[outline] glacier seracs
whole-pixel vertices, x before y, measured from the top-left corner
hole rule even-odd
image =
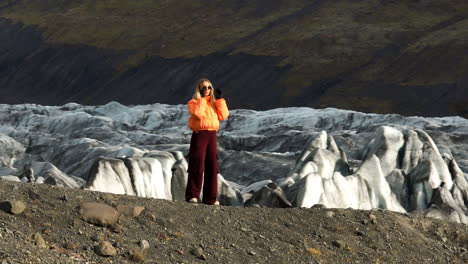
[[[219,181],[220,199],[223,204],[252,206],[309,207],[318,204],[330,207],[365,209],[379,208],[402,212],[421,210],[433,217],[446,218],[460,222],[466,222],[468,194],[468,120],[458,117],[433,118],[372,114],[330,108],[324,109],[295,107],[259,111],[240,109],[231,111],[230,119],[222,123],[218,136],[220,170]],[[0,105],[0,179],[20,181],[26,170],[34,171],[35,181],[101,191],[163,199],[183,200],[187,174],[187,157],[191,132],[187,127],[188,113],[185,105],[168,105],[160,104],[127,106],[112,102],[101,106],[87,106],[71,103],[62,106],[22,105]]]

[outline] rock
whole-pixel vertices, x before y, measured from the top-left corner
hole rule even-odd
[[[123,231],[123,227],[120,225],[116,223],[114,225],[113,223],[110,227],[110,230],[115,233],[122,233]]]
[[[362,219],[362,224],[363,224],[367,225],[369,222],[369,220],[365,219],[363,221]]]
[[[91,202],[92,203],[85,203],[81,204],[80,214],[82,219],[87,222],[97,225],[102,226],[108,226],[112,225],[116,223],[119,215],[117,210],[110,206],[103,204]]]
[[[375,219],[371,219],[370,222],[372,224],[377,224],[377,220]]]
[[[122,247],[121,246],[121,244],[117,241],[111,241],[113,246],[116,248]]]
[[[363,237],[367,236],[366,235],[363,231],[356,231],[356,235]]]
[[[41,198],[39,194],[31,190],[28,191],[28,197],[29,195],[30,199],[35,200],[40,200],[40,198]]]
[[[141,240],[140,243],[140,247],[144,249],[149,249],[150,246],[148,241],[146,240]]]
[[[328,218],[333,218],[335,215],[336,214],[332,211],[328,211],[327,210],[326,215]]]
[[[69,199],[67,195],[65,194],[64,194],[58,198],[61,200],[64,201],[69,201]]]
[[[148,249],[146,248],[136,248],[130,252],[130,259],[136,262],[143,262],[145,259],[146,258]]]
[[[125,216],[136,217],[140,215],[143,210],[145,210],[145,207],[139,206],[134,206],[118,205],[117,208],[116,208],[119,213],[125,215]]]
[[[26,206],[24,202],[20,200],[10,200],[8,201],[1,201],[0,204],[0,209],[8,213],[15,214],[13,215],[18,215],[22,213],[25,210]]]
[[[332,245],[338,248],[343,248],[345,244],[344,243],[344,242],[340,240],[336,240],[332,242]]]
[[[201,256],[203,253],[203,249],[201,247],[197,247],[197,248],[192,249],[191,254],[192,254],[197,257],[201,257]]]
[[[322,204],[314,204],[311,208],[321,209],[322,208],[326,208],[326,206]]]
[[[47,244],[43,238],[41,234],[37,233],[36,233],[32,235],[32,238],[34,242],[34,244],[40,248],[47,248]]]
[[[101,241],[97,247],[96,248],[96,253],[97,253],[102,256],[108,257],[109,256],[113,256],[117,255],[117,250],[113,247],[111,243],[107,241]]]
[[[204,254],[203,253],[200,257],[200,259],[205,261],[208,260],[207,256]]]
[[[68,243],[67,243],[63,246],[67,249],[73,250],[78,248],[81,246],[78,243],[74,242],[70,242]]]
[[[104,234],[101,233],[97,234],[96,234],[90,238],[94,241],[98,241],[96,242],[104,241],[105,239],[105,238]]]
[[[369,216],[368,216],[370,220],[376,220],[376,216],[373,214],[369,214]]]

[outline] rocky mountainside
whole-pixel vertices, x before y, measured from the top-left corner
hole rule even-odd
[[[310,209],[254,208],[244,208],[225,206],[208,206],[123,195],[117,195],[49,185],[0,181],[0,261],[5,264],[44,263],[242,263],[340,263],[346,262],[375,263],[466,263],[468,259],[468,226],[424,217],[418,214],[404,214],[383,210],[364,211],[360,210],[314,208]]]
[[[89,0],[76,1],[64,0],[37,1],[29,0],[0,1],[0,103],[35,103],[59,105],[70,102],[95,105],[107,103],[112,100],[125,104],[184,103],[190,98],[195,80],[202,76],[207,76],[228,95],[232,108],[268,109],[287,106],[332,107],[378,113],[398,113],[406,115],[441,116],[456,115],[468,117],[468,61],[467,52],[468,4],[465,0],[361,1],[256,0],[252,1],[230,0],[220,2],[192,1],[155,1],[106,0],[97,2]]]

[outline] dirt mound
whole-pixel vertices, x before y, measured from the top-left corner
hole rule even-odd
[[[466,263],[468,259],[468,226],[425,218],[420,214],[403,214],[381,210],[369,211],[324,208],[300,209],[242,208],[238,207],[210,206],[103,193],[45,185],[0,181],[0,201],[12,201],[1,203],[21,207],[21,200],[25,205],[24,211],[16,210],[11,214],[8,206],[2,206],[0,213],[0,262],[5,263],[129,263],[135,262],[156,263],[342,263],[347,262],[382,263],[443,263]]]

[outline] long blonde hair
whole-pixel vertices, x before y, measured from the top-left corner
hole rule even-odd
[[[215,107],[215,99],[216,101],[214,90],[215,92],[215,90],[211,82],[206,78],[202,78],[198,80],[195,87],[195,92],[192,98],[194,99],[198,99],[201,98],[200,89],[203,82],[208,82],[212,88],[210,96],[210,102],[213,107]]]

